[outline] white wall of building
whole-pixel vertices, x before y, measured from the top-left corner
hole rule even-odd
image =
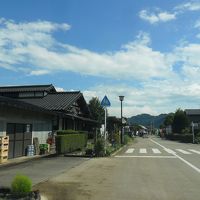
[[[52,124],[53,116],[47,114],[39,113],[31,111],[26,111],[21,109],[4,107],[0,106],[0,136],[6,136],[6,133],[7,123],[17,123],[28,124],[32,124],[32,140],[34,137],[38,137],[39,141],[39,143],[46,143],[46,141],[48,137],[49,132],[53,131],[52,130]]]

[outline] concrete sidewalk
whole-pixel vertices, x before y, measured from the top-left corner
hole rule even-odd
[[[8,159],[7,162],[3,163],[0,164],[0,169],[13,166],[17,165],[31,161],[46,157],[53,157],[58,155],[55,153],[51,153],[53,154],[36,155],[32,156],[26,156],[10,159]]]

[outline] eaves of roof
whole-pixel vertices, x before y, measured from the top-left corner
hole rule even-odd
[[[53,115],[57,115],[57,113],[55,112],[50,111],[39,107],[25,102],[18,101],[18,100],[6,97],[0,96],[0,105],[2,106],[6,106],[14,108],[16,108],[24,110],[32,111],[46,114]]]
[[[26,92],[41,91],[49,91],[51,90],[56,91],[53,85],[51,84],[47,85],[33,85],[17,86],[6,86],[0,87],[0,91],[1,93],[14,92]]]
[[[186,109],[185,111],[186,115],[200,115],[200,109]]]
[[[34,98],[21,98],[18,100],[25,102],[35,105],[39,107],[41,107],[48,110],[55,111],[65,111],[82,95],[79,90],[75,92],[64,92],[50,93],[46,95],[47,96],[40,98],[42,97]]]
[[[77,119],[83,120],[84,121],[91,122],[97,124],[99,124],[99,122],[95,120],[89,118],[83,117],[76,115],[66,113],[66,114],[63,115],[63,116],[72,118],[73,117]]]

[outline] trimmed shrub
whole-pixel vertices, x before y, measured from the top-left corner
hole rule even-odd
[[[181,133],[184,134],[190,134],[190,128],[187,128],[183,129]]]
[[[56,150],[58,154],[61,154],[71,152],[76,150],[81,149],[85,147],[87,143],[87,135],[85,134],[67,134],[65,135],[60,135],[56,136]]]
[[[73,134],[77,134],[80,132],[73,130],[69,130],[71,129],[67,130],[61,130],[57,131],[57,135],[64,135]]]
[[[195,136],[195,143],[200,144],[200,133],[197,133]]]
[[[134,140],[128,135],[124,135],[124,144],[127,144],[131,142],[132,141]]]
[[[13,181],[12,180],[11,189],[13,194],[17,196],[23,196],[21,197],[28,195],[31,191],[32,187],[32,183],[30,179],[26,176],[22,175],[16,175]]]
[[[121,142],[120,134],[121,133],[118,132],[114,133],[114,140],[116,144],[120,144]]]
[[[94,150],[95,156],[100,157],[105,155],[104,142],[104,140],[102,139],[98,139],[95,144],[94,146]]]

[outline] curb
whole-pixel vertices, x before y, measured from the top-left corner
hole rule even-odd
[[[0,164],[0,169],[6,168],[18,165],[29,162],[36,160],[43,159],[41,158],[55,157],[59,155],[55,154],[49,154],[47,155],[37,155],[33,157],[29,158],[31,157],[28,157],[23,160],[19,160],[11,162],[5,163]]]
[[[114,156],[124,148],[125,148],[130,144],[127,144],[121,147],[113,153],[109,156]]]
[[[85,155],[77,155],[69,154],[65,154],[64,157],[72,157],[85,158],[93,158],[95,156]]]
[[[113,153],[112,152],[111,156],[114,156],[124,148],[128,145],[127,144],[121,147]]]

